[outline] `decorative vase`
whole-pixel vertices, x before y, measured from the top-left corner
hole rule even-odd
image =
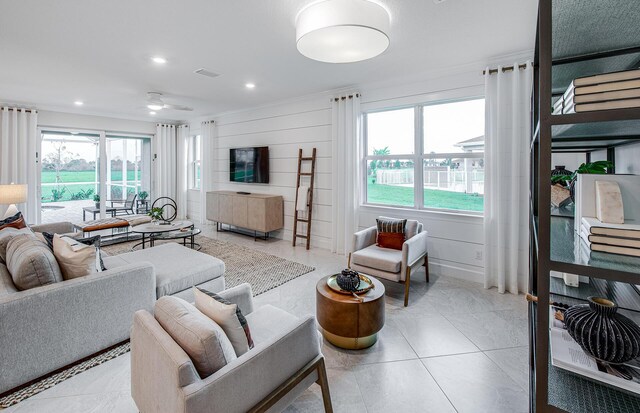
[[[157,225],[159,225],[160,222],[159,219],[155,218],[152,219],[152,224]]]
[[[100,209],[100,204],[101,203],[97,202],[96,201],[95,206],[96,209]]]
[[[566,169],[564,165],[557,165],[551,172],[551,176],[570,176],[574,173],[573,172]]]
[[[640,356],[640,327],[630,319],[617,313],[618,307],[615,303],[605,298],[593,297],[588,297],[589,304],[574,305],[565,311],[564,320],[568,333],[582,348],[586,352],[601,361],[612,363],[623,363]]]
[[[360,285],[360,280],[358,272],[348,269],[344,269],[341,273],[337,275],[336,280],[337,283],[340,288],[345,291],[353,292],[357,291]]]

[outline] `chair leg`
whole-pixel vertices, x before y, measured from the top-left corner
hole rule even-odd
[[[333,411],[328,382],[324,360],[323,357],[318,364],[317,367],[318,378],[317,382],[321,388],[324,407],[326,413],[333,413]]]
[[[426,282],[429,283],[429,264],[428,259],[429,257],[427,253],[425,256],[425,260],[424,264],[426,276]]]
[[[348,258],[348,263],[347,268],[349,268],[350,270],[351,260],[351,254],[353,253],[349,253]]]
[[[409,292],[410,286],[410,282],[411,268],[409,267],[406,272],[405,286],[404,305],[406,307],[408,306]]]

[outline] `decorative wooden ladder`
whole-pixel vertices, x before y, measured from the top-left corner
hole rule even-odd
[[[299,148],[296,194],[296,200],[294,206],[294,222],[292,244],[295,248],[296,244],[297,238],[301,238],[306,239],[306,249],[309,250],[310,246],[312,216],[313,204],[314,182],[315,176],[316,152],[316,148],[313,148],[311,157],[303,157],[303,150]],[[298,202],[299,189],[301,182],[301,177],[308,176],[310,177],[308,199],[308,211],[306,219],[299,218],[299,212],[297,208]],[[306,235],[298,234],[298,223],[306,223]],[[302,168],[303,162],[311,162],[311,172],[302,172]]]

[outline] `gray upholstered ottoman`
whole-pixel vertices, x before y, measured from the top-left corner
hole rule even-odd
[[[218,292],[225,289],[225,283],[224,279],[225,265],[221,260],[206,254],[185,247],[177,243],[168,243],[159,246],[108,257],[104,257],[104,264],[107,269],[132,263],[149,262],[154,266],[156,277],[156,298],[166,295],[176,295],[188,301],[193,301],[192,286],[199,286],[213,292]]]

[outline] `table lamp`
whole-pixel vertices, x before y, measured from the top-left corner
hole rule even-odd
[[[25,203],[27,199],[27,184],[10,184],[8,185],[0,185],[0,205],[9,205],[9,206],[4,215],[3,219],[14,215],[19,212],[15,204]]]

